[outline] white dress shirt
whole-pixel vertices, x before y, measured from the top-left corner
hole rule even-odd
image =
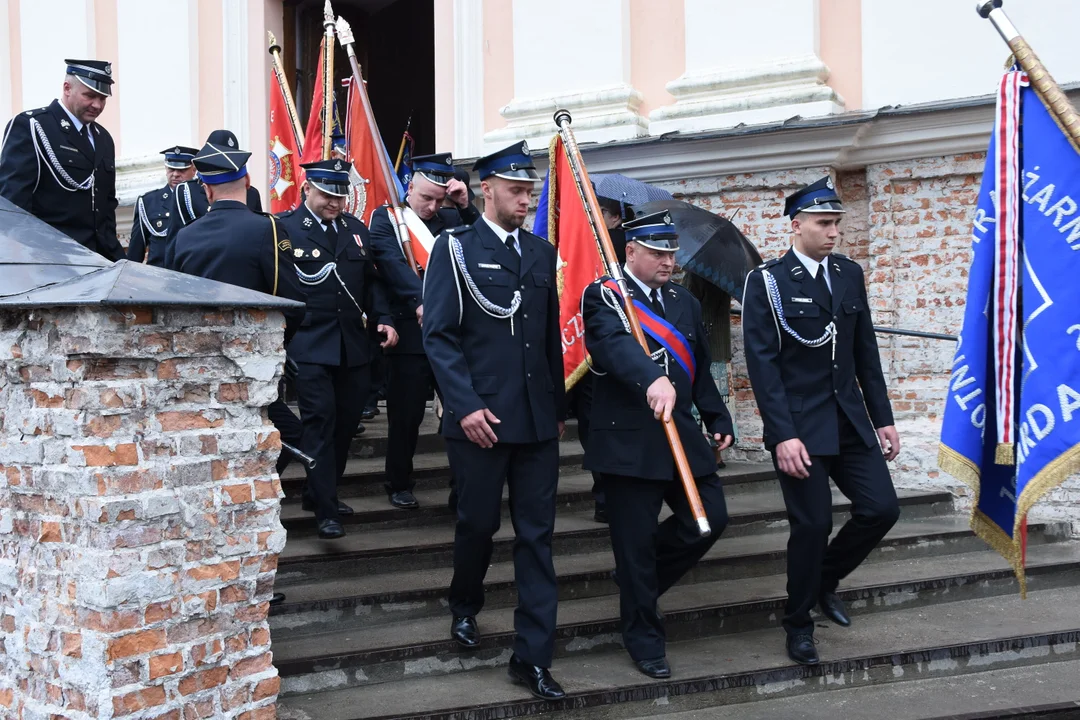
[[[647,299],[652,300],[652,289],[640,280],[624,265],[623,270],[625,277],[632,279],[635,284],[641,289]],[[663,299],[662,293],[660,293],[658,288],[657,297],[659,298],[661,307],[666,311],[666,306]]]
[[[831,279],[827,262],[819,262],[805,255],[792,246],[792,251],[810,274],[811,278],[816,278],[819,266],[824,267],[825,280],[830,292],[832,292],[831,283]]]
[[[521,249],[519,235],[519,229],[517,228],[509,232],[496,224],[484,215],[481,217],[495,233],[498,238],[506,245],[506,238],[511,236],[514,238],[513,249],[520,257]]]

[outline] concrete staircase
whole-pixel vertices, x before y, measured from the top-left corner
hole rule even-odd
[[[383,413],[357,441],[341,494],[357,513],[346,520],[348,536],[340,541],[319,540],[312,516],[298,507],[302,476],[295,466],[286,472],[282,520],[290,535],[279,562],[277,586],[288,598],[270,613],[274,659],[283,679],[279,717],[288,720],[359,720],[363,718],[506,718],[556,711],[582,718],[842,718],[846,719],[1080,717],[1080,545],[1052,523],[1029,527],[1029,597],[1022,602],[1007,564],[975,538],[945,492],[901,492],[902,518],[871,558],[840,587],[854,622],[847,630],[820,619],[816,633],[823,664],[813,669],[796,666],[786,658],[779,622],[784,602],[786,513],[771,465],[732,464],[722,473],[731,521],[722,538],[691,574],[662,598],[673,678],[654,682],[636,671],[620,644],[617,588],[610,578],[613,560],[606,526],[592,521],[591,477],[580,469],[582,451],[571,424],[563,444],[555,549],[560,598],[556,660],[552,670],[569,694],[561,703],[538,702],[506,678],[516,597],[511,558],[513,535],[506,510],[487,579],[487,606],[478,619],[484,642],[476,652],[461,652],[450,639],[446,593],[451,577],[453,518],[446,506],[448,467],[432,422],[426,423],[416,461],[420,511],[391,509],[382,488],[386,421]],[[833,499],[837,527],[845,519],[849,504],[839,493]]]

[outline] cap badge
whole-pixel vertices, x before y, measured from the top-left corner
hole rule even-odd
[[[104,72],[106,75],[111,76],[112,72],[112,68],[111,63],[106,62],[104,65]]]
[[[673,224],[670,214],[671,213],[665,213],[663,219],[664,223],[668,225],[669,225]]]
[[[523,141],[521,147],[522,153],[527,156],[531,155],[530,154],[530,150],[528,146],[527,142]]]
[[[832,180],[830,176],[826,181],[826,187],[830,190],[835,190],[835,188]]]
[[[448,156],[445,160],[446,164],[449,166],[453,165],[452,164],[452,160],[451,157]]]
[[[173,151],[175,155],[176,154],[180,154],[180,152],[181,152],[179,147],[175,147]]]
[[[227,143],[229,147],[235,147],[235,143],[233,139],[231,138],[232,137],[228,138]]]
[[[342,168],[342,164],[340,160],[337,160],[334,165],[334,170],[339,172]]]

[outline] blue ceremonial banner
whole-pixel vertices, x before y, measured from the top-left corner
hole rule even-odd
[[[533,234],[548,240],[548,219],[550,203],[550,184],[551,168],[548,172],[545,176],[543,185],[538,200],[536,213],[532,229]],[[548,157],[554,157],[550,153]]]
[[[1024,552],[1027,512],[1046,493],[1080,468],[1080,266],[1080,154],[1021,72],[1009,72],[1003,83],[973,225],[973,248],[965,315],[947,392],[939,457],[940,467],[971,486],[976,497],[971,527],[1012,564],[1024,593]]]

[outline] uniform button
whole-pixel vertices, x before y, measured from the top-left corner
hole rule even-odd
[[[834,394],[838,394],[838,389],[834,389]]]
[[[531,378],[531,373],[527,373],[527,378]]]
[[[837,364],[834,364],[833,366],[834,370],[838,370],[839,368]]]
[[[520,289],[525,289],[525,285],[523,284],[521,284],[520,287]]]
[[[526,343],[525,346],[527,349],[530,348],[530,344],[528,343]]]
[[[528,315],[527,314],[523,314],[523,319],[527,319],[528,317]]]
[[[838,316],[834,315],[833,318],[834,321],[838,320]]]
[[[171,213],[167,212],[165,214],[166,217],[169,217]]]

